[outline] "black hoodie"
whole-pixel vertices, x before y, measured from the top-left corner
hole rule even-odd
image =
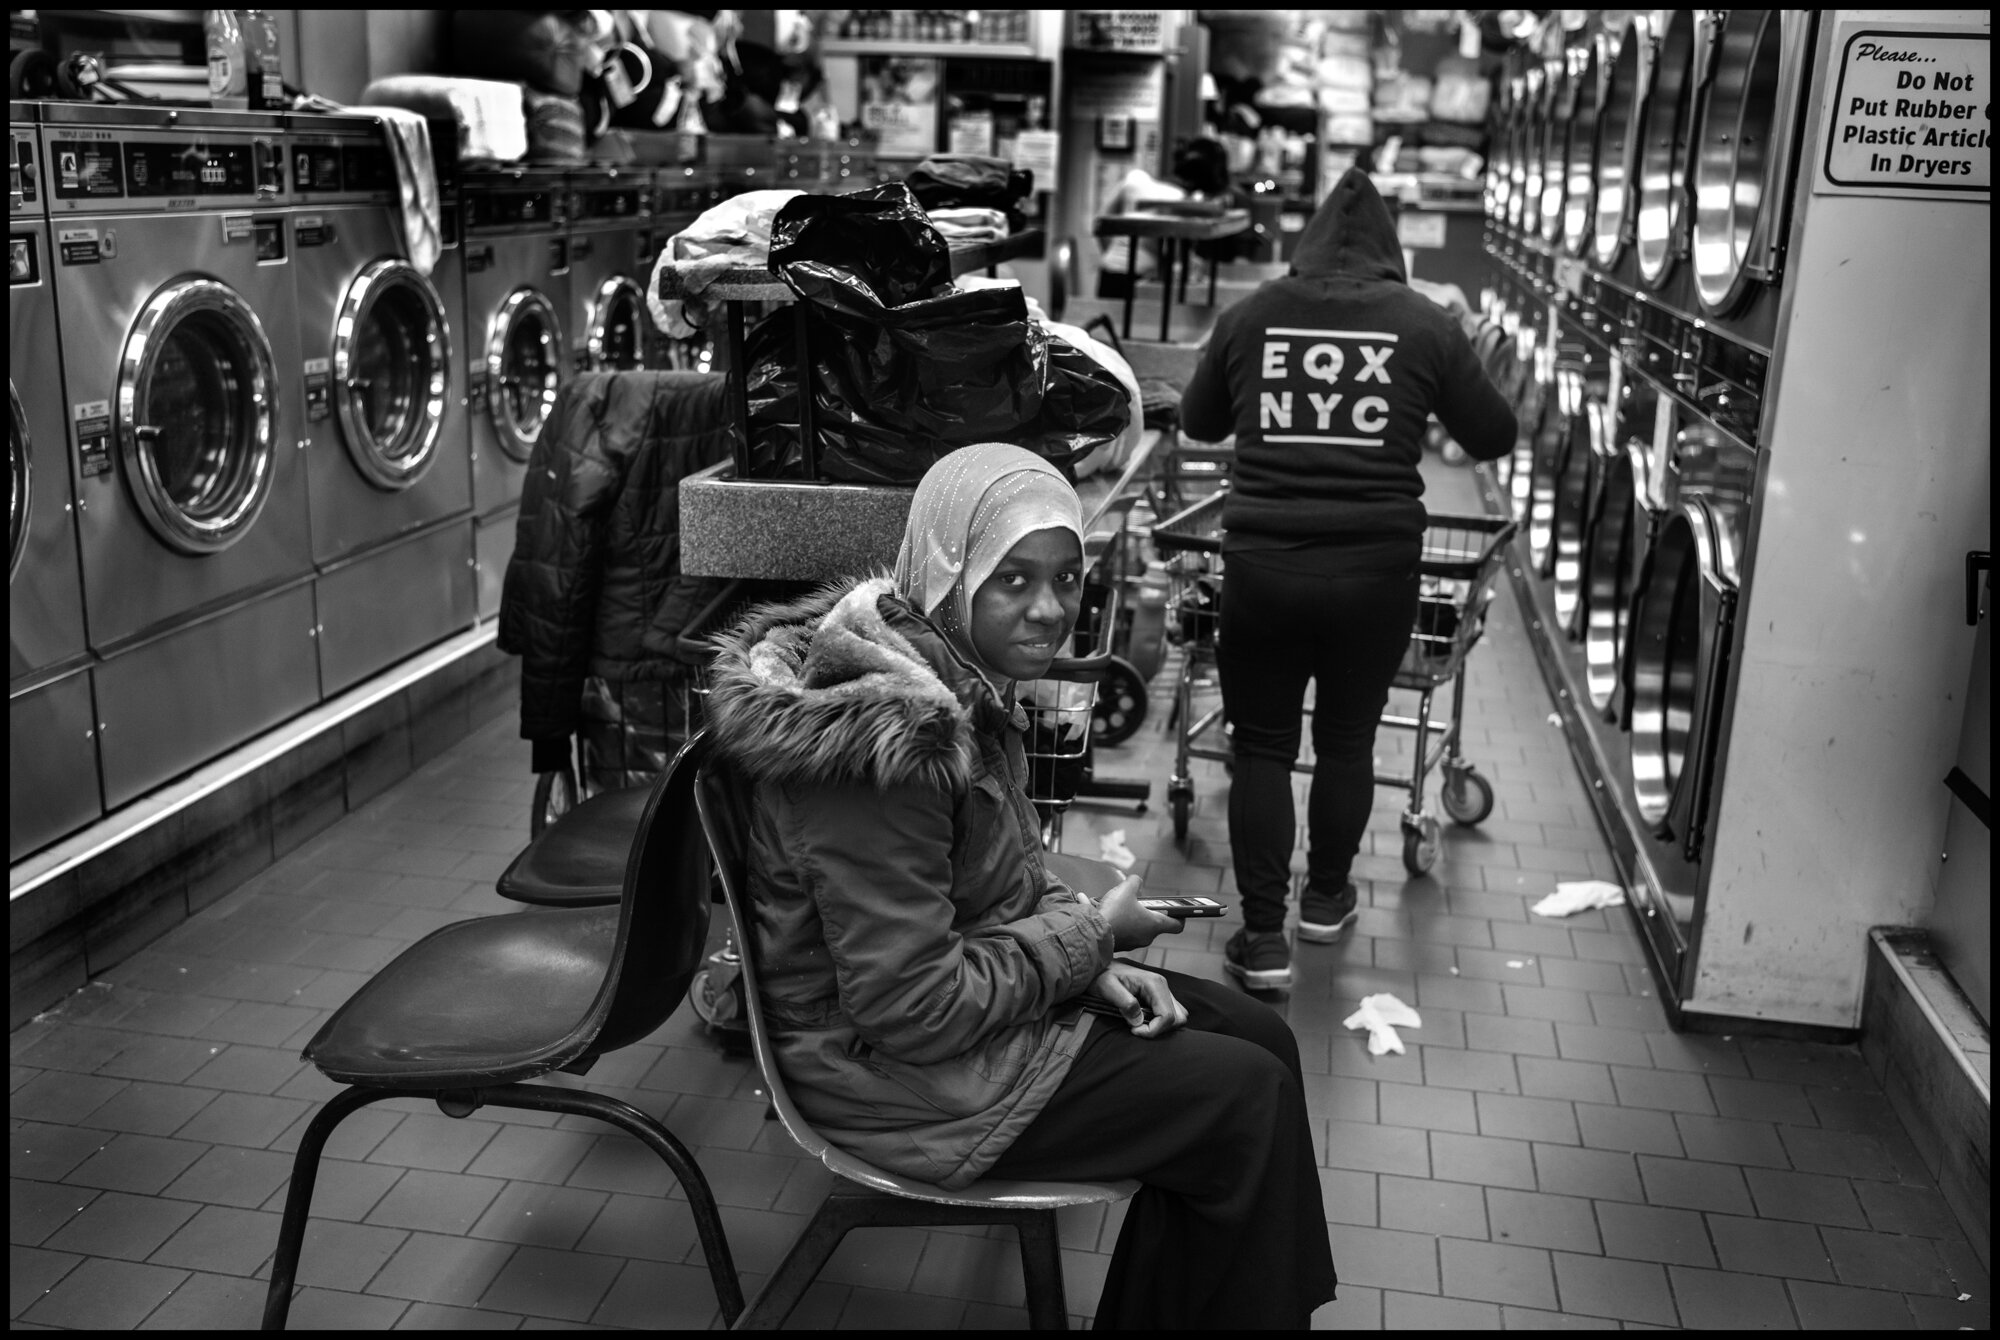
[[[1236,434],[1234,485],[1223,514],[1228,550],[1418,543],[1426,522],[1419,465],[1428,417],[1433,413],[1470,456],[1495,459],[1513,448],[1515,415],[1487,377],[1456,317],[1408,287],[1394,221],[1366,173],[1350,168],[1309,222],[1288,276],[1267,283],[1221,315],[1180,404],[1181,425],[1192,438],[1211,441]]]

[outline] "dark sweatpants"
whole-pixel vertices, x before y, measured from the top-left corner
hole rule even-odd
[[[1334,551],[1230,553],[1227,560],[1216,654],[1225,713],[1232,726],[1234,761],[1227,817],[1234,869],[1248,930],[1282,931],[1296,829],[1290,777],[1300,746],[1304,697],[1308,679],[1316,685],[1312,721],[1315,762],[1308,797],[1308,877],[1312,888],[1336,894],[1347,881],[1373,806],[1373,747],[1380,716],[1412,630],[1418,606],[1417,545],[1411,544],[1406,560],[1386,567],[1378,553],[1349,567]]]
[[[1336,1282],[1302,1086],[1297,1044],[1287,1023],[1269,1007],[1230,988],[1170,971],[1159,971],[1190,1015],[1187,1026],[1155,1039],[1134,1038],[1116,1018],[1096,1017],[1084,1048],[1048,1105],[992,1169],[991,1176],[1051,1180],[1136,1178],[1144,1184],[1129,1206],[1095,1317],[1098,1328],[1304,1329],[1315,1307],[1333,1298]]]

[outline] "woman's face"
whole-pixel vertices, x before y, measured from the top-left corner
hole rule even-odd
[[[1082,578],[1082,552],[1075,534],[1062,528],[1032,532],[1017,543],[976,591],[970,603],[969,636],[975,656],[987,669],[1014,680],[1039,679],[1062,650],[1079,614]]]

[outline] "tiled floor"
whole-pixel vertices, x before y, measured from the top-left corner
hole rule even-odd
[[[1560,878],[1609,875],[1604,846],[1555,727],[1510,597],[1503,593],[1471,669],[1466,750],[1497,787],[1498,809],[1478,831],[1448,828],[1444,861],[1424,880],[1404,875],[1392,792],[1379,792],[1359,933],[1347,945],[1302,947],[1286,1009],[1305,1053],[1341,1296],[1315,1319],[1323,1327],[1635,1326],[1980,1327],[1990,1324],[1988,1281],[1855,1049],[1669,1032],[1623,911],[1545,921],[1526,910]],[[526,837],[528,757],[505,717],[12,1037],[10,1317],[22,1328],[247,1327],[257,1322],[291,1156],[310,1111],[335,1088],[298,1060],[300,1044],[375,969],[434,926],[507,909],[490,882]],[[684,1201],[635,1142],[573,1119],[484,1110],[463,1121],[403,1103],[366,1109],[340,1128],[321,1177],[292,1322],[296,1327],[707,1327],[717,1314]],[[828,1181],[768,1122],[748,1063],[721,1055],[683,1010],[654,1037],[605,1059],[588,1081],[662,1116],[695,1150],[717,1192],[748,1292],[781,1256]],[[890,1229],[850,1237],[790,1324],[848,1329],[1025,1326],[1012,1240],[964,1232]],[[1183,851],[1162,810],[1075,809],[1066,845],[1095,855],[1098,834],[1120,828],[1155,888],[1231,893],[1221,767],[1199,764],[1197,810]],[[1091,1313],[1119,1216],[1092,1210],[1065,1222],[1066,1272],[1077,1320]],[[1363,994],[1390,991],[1422,1013],[1404,1054],[1374,1058],[1342,1022]],[[1149,723],[1101,771],[1154,778],[1161,801],[1172,741],[1164,733],[1163,672]],[[1151,951],[1169,966],[1218,978],[1231,916]],[[1432,508],[1470,510],[1466,476],[1435,468]]]

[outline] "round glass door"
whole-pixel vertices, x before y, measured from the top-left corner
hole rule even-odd
[[[544,295],[529,287],[512,292],[493,316],[487,350],[488,408],[499,444],[514,460],[526,462],[552,407],[561,377],[562,335],[554,307]]]
[[[1693,171],[1694,216],[1692,253],[1699,296],[1710,311],[1727,312],[1740,296],[1747,279],[1745,271],[1769,185],[1769,167],[1777,147],[1774,143],[1781,62],[1780,19],[1775,11],[1725,11],[1714,50],[1714,76],[1707,86]]]
[[[215,280],[195,276],[168,283],[145,304],[124,341],[113,422],[129,488],[145,522],[170,547],[191,555],[215,553],[232,545],[252,527],[270,495],[274,471],[277,381],[274,357],[258,316],[235,290]]]
[[[1548,115],[1547,67],[1537,64],[1529,69],[1526,80],[1527,99],[1518,131],[1515,177],[1516,189],[1510,194],[1508,222],[1525,232],[1533,232],[1537,222],[1542,181],[1541,143],[1544,123]]]
[[[407,488],[423,477],[436,458],[447,402],[450,355],[448,326],[440,298],[427,277],[403,260],[391,258],[374,261],[355,276],[342,299],[334,332],[332,365],[334,398],[347,451],[362,476],[376,487],[391,491]]]
[[[1570,256],[1583,256],[1589,241],[1596,187],[1595,174],[1599,127],[1598,103],[1599,47],[1595,41],[1581,49],[1573,107],[1567,134],[1567,184],[1562,216],[1562,245]]]
[[[591,317],[586,339],[588,366],[592,371],[624,371],[645,367],[644,328],[642,323],[647,319],[643,292],[633,280],[622,274],[606,280],[600,285],[590,304]]]
[[[1540,198],[1533,204],[1531,226],[1545,242],[1554,243],[1560,241],[1567,170],[1568,120],[1575,103],[1575,81],[1568,66],[1568,52],[1559,52],[1550,59],[1550,92],[1543,124],[1541,142],[1536,149],[1540,162]]]
[[[26,547],[32,499],[32,468],[30,435],[17,391],[10,378],[10,584],[19,570]]]
[[[1641,78],[1651,31],[1644,17],[1632,19],[1619,41],[1599,111],[1593,171],[1596,193],[1590,253],[1598,265],[1608,268],[1615,265],[1627,239],[1633,215],[1633,176],[1642,93]]]
[[[1690,11],[1669,11],[1655,54],[1654,71],[1642,114],[1636,174],[1636,256],[1641,275],[1655,289],[1666,279],[1680,250],[1685,221],[1687,161],[1693,126],[1695,19]]]

